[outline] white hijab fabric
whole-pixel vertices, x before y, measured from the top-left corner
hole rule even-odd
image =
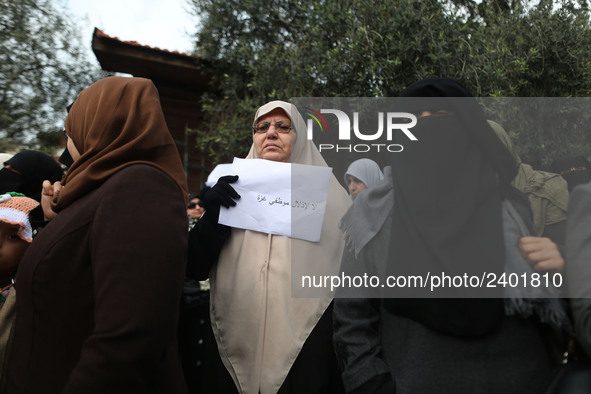
[[[334,297],[328,288],[321,298],[291,298],[292,265],[307,275],[338,275],[345,242],[338,228],[339,221],[351,203],[349,196],[333,175],[329,185],[328,201],[320,241],[315,243],[287,237],[234,228],[231,235],[210,275],[211,283],[211,321],[221,357],[241,393],[260,394],[277,393],[308,336]],[[319,166],[328,166],[311,140],[307,140],[304,120],[294,105],[281,101],[273,101],[259,108],[255,116],[255,122],[262,116],[277,108],[283,109],[292,122],[293,129],[297,136],[289,162]],[[259,158],[253,145],[246,159]]]
[[[384,179],[384,175],[378,164],[374,161],[370,159],[366,158],[362,158],[354,161],[350,164],[344,176],[345,185],[348,185],[347,175],[350,175],[362,181],[365,185],[367,189],[371,189],[380,181]]]

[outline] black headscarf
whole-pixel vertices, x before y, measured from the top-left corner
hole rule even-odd
[[[31,150],[26,150],[18,153],[4,163],[4,165],[10,165],[16,172],[6,168],[0,169],[0,193],[11,192],[17,192],[25,194],[26,196],[40,201],[43,180],[48,180],[52,183],[62,180],[63,172],[62,167],[57,163],[55,159],[45,153]]]
[[[398,105],[407,112],[416,113],[420,111],[426,111],[435,112],[443,110],[452,113],[460,118],[467,131],[469,137],[487,159],[494,171],[500,177],[500,185],[504,187],[509,184],[517,174],[517,167],[507,148],[503,145],[487,123],[484,112],[474,97],[464,86],[453,80],[445,78],[427,78],[411,85],[401,94]]]
[[[581,184],[587,183],[591,181],[591,163],[583,156],[563,156],[553,161],[551,165],[551,172],[559,174],[567,181],[569,193],[574,187]]]
[[[419,114],[428,111],[436,115],[419,118],[412,132],[419,141],[410,141],[402,135],[396,136],[394,142],[404,145],[404,151],[392,155],[392,174],[394,190],[394,210],[390,251],[390,271],[392,275],[437,274],[482,276],[483,272],[501,274],[504,269],[505,250],[503,237],[501,201],[516,172],[515,162],[488,124],[479,104],[464,87],[450,79],[432,78],[415,83],[405,90],[398,102],[399,110]],[[444,293],[445,299],[390,298],[384,301],[385,307],[394,313],[404,315],[438,330],[460,336],[475,336],[487,334],[500,324],[503,311],[503,300],[495,298],[462,298],[471,291],[468,287]]]

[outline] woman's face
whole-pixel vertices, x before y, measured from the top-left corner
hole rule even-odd
[[[355,177],[351,175],[346,175],[348,189],[351,196],[353,200],[355,200],[359,193],[367,188],[365,184],[362,181]]]
[[[201,200],[199,198],[195,198],[191,200],[190,200],[188,204],[187,211],[188,214],[191,218],[198,219],[202,216],[204,212],[204,208],[197,203]]]
[[[76,161],[80,156],[80,154],[75,146],[73,141],[72,138],[68,137],[67,142],[67,148],[73,160]]]
[[[255,126],[265,123],[270,124],[266,132],[254,132],[253,137],[255,148],[259,158],[264,159],[281,162],[288,162],[290,159],[293,145],[297,137],[295,132],[292,128],[287,132],[281,132],[279,125],[284,126],[292,126],[290,119],[282,109],[278,108],[262,116],[256,121]]]

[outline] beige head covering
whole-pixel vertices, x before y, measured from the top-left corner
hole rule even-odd
[[[535,170],[529,165],[522,163],[513,144],[505,130],[497,123],[489,120],[488,122],[502,142],[508,149],[518,166],[518,173],[511,183],[514,187],[527,195],[531,205],[535,230],[537,236],[542,236],[545,226],[557,223],[566,220],[569,196],[567,183],[560,175],[548,172]]]
[[[339,273],[344,241],[338,227],[339,221],[351,203],[347,193],[332,175],[329,188],[328,201],[320,241],[316,243],[287,237],[233,228],[231,236],[221,253],[219,260],[211,274],[211,312],[212,324],[222,359],[240,391],[244,393],[261,394],[276,393],[285,379],[304,342],[332,300],[331,292],[324,292],[324,298],[291,298],[292,265],[307,275],[335,275]],[[290,118],[297,137],[293,147],[290,162],[318,166],[328,166],[314,144],[306,138],[305,123],[294,105],[281,101],[273,101],[259,108],[255,116],[255,120],[277,108],[283,109]],[[258,158],[253,144],[246,159]]]

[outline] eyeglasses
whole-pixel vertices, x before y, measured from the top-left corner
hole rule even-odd
[[[252,127],[254,133],[261,134],[266,133],[269,129],[271,125],[273,125],[278,133],[285,134],[289,134],[292,129],[291,125],[286,125],[281,122],[279,122],[272,124],[269,122],[262,122],[253,126],[253,129]]]
[[[192,209],[196,207],[197,205],[197,203],[191,202],[193,203],[189,203],[187,207],[187,209]]]

